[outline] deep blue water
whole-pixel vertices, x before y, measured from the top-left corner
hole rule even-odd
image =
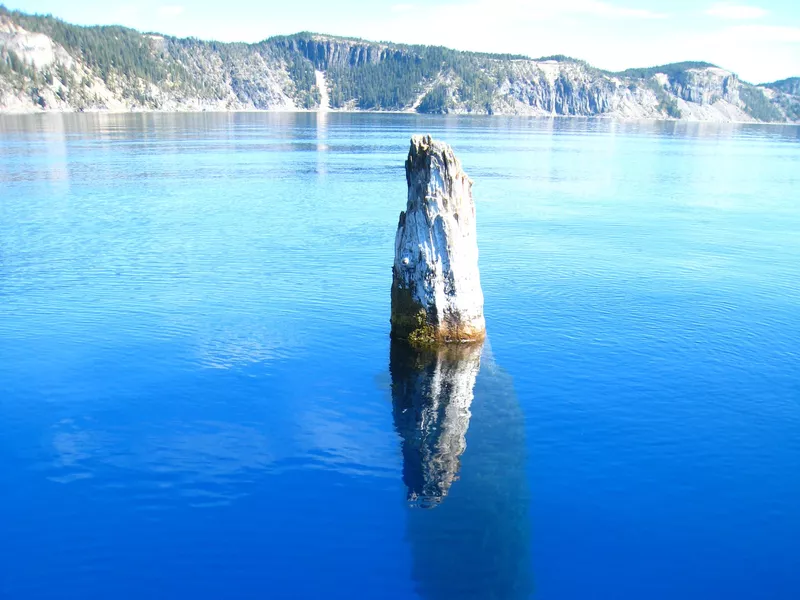
[[[200,114],[0,117],[0,598],[225,598],[624,599],[798,599],[800,587],[800,127],[376,115]],[[423,131],[451,143],[474,181],[488,337],[480,357],[415,357],[389,344],[388,319],[394,230],[406,197],[403,164],[410,134]]]

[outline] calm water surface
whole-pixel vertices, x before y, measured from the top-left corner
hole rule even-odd
[[[797,599],[800,585],[800,129],[789,127],[385,115],[200,114],[1,117],[0,131],[0,598],[158,598],[683,599]],[[388,342],[388,317],[394,230],[405,201],[404,160],[410,134],[426,131],[451,143],[474,180],[489,338],[481,350],[418,356]]]

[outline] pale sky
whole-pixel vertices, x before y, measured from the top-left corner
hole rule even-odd
[[[800,75],[800,0],[755,0],[751,2],[718,2],[714,0],[502,0],[397,0],[385,2],[374,0],[202,0],[190,2],[182,0],[111,0],[5,0],[6,7],[30,12],[51,13],[67,21],[80,24],[119,24],[147,31],[225,41],[258,41],[273,35],[309,31],[397,42],[441,45],[464,50],[517,53],[534,57],[552,54],[564,54],[583,59],[598,67],[614,70],[688,60],[704,60],[730,69],[748,81],[759,83]]]

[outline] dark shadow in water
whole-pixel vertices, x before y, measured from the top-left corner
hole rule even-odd
[[[409,507],[407,533],[413,556],[413,576],[419,594],[427,600],[465,599],[512,600],[530,597],[533,590],[530,542],[530,496],[526,471],[526,449],[523,417],[510,376],[496,366],[487,347],[468,346],[418,353],[401,342],[391,342],[390,361],[394,423],[402,441],[403,479],[407,489]]]

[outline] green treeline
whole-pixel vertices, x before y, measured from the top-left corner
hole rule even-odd
[[[796,95],[800,95],[800,77],[793,77],[773,82],[768,84],[763,84],[767,87],[781,91],[785,93]]]
[[[504,70],[499,63],[499,59],[492,56],[454,51],[440,47],[425,47],[415,46],[412,52],[393,52],[378,63],[348,64],[344,66],[335,66],[327,72],[332,87],[331,102],[333,107],[341,107],[352,101],[360,109],[376,109],[399,110],[411,105],[427,85],[441,75],[457,82],[457,99],[476,109],[488,110],[491,101]],[[419,112],[443,113],[450,107],[440,84],[430,91],[419,106]]]
[[[613,74],[624,77],[639,79],[647,79],[651,78],[658,73],[666,74],[671,79],[675,79],[684,75],[687,70],[692,69],[700,69],[716,67],[718,66],[711,63],[699,61],[687,61],[645,68],[633,68],[614,73]]]
[[[447,87],[439,83],[431,89],[424,97],[418,107],[419,112],[425,113],[442,114],[446,113],[452,106],[452,101]]]
[[[113,72],[128,76],[134,76],[157,83],[167,80],[176,80],[185,77],[185,73],[176,62],[159,60],[150,47],[147,38],[135,30],[117,26],[105,26],[83,27],[72,25],[51,16],[30,15],[17,11],[9,11],[0,5],[0,15],[8,16],[26,30],[45,34],[93,68],[104,81],[108,81],[109,75]]]
[[[647,87],[653,91],[659,103],[658,106],[659,110],[667,114],[670,118],[679,119],[682,115],[676,98],[667,93],[667,91],[654,79],[648,79],[646,83]]]
[[[764,121],[774,121],[783,119],[780,112],[769,100],[760,89],[754,87],[744,86],[740,90],[740,98],[744,104],[744,110],[751,116],[756,119]],[[797,109],[797,104],[793,108]]]
[[[352,101],[360,109],[374,109],[397,110],[411,104],[420,92],[424,81],[437,75],[442,65],[441,57],[431,55],[422,57],[403,54],[394,54],[378,63],[365,63],[353,65],[334,66],[326,71],[331,87],[331,104],[333,108],[340,108]]]

